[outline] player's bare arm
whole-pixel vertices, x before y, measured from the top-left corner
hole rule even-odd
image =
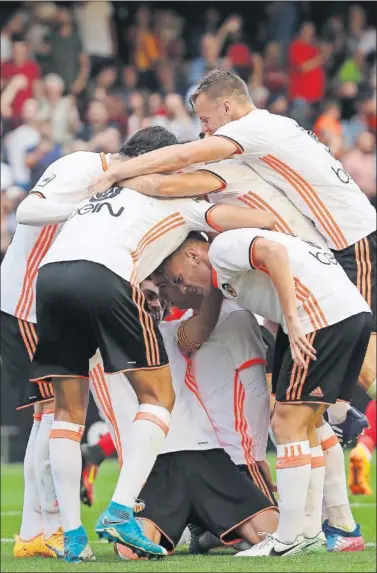
[[[215,230],[219,232],[236,229],[246,228],[273,229],[277,221],[274,215],[266,211],[254,209],[246,209],[243,207],[221,204],[217,204],[208,210],[206,215],[207,223]]]
[[[65,222],[73,211],[77,208],[77,204],[65,203],[58,202],[50,199],[46,199],[40,192],[32,192],[21,202],[17,210],[16,215],[17,223],[32,226],[41,226],[58,223]]]
[[[204,139],[180,145],[174,145],[141,155],[121,164],[110,166],[110,168],[105,172],[89,187],[88,194],[93,195],[100,192],[104,192],[117,182],[122,180],[155,173],[167,173],[177,171],[195,163],[206,163],[228,158],[237,152],[238,148],[235,142],[223,137],[209,137]]]
[[[287,251],[283,245],[261,237],[257,237],[253,242],[250,251],[250,263],[253,268],[262,268],[266,269],[277,291],[284,316],[287,323],[288,332],[293,360],[299,366],[306,367],[304,355],[308,355],[311,359],[315,360],[315,350],[302,333],[300,322],[297,312],[297,305],[294,278],[292,272]]]
[[[188,353],[198,350],[203,343],[207,341],[218,321],[223,298],[222,293],[218,289],[212,288],[208,296],[204,298],[198,314],[193,316],[181,323],[178,329],[177,336],[178,343],[181,351]]]
[[[195,172],[169,175],[154,174],[141,176],[139,177],[121,181],[119,185],[129,187],[145,195],[156,197],[178,198],[205,195],[214,192],[220,191],[226,187],[225,181],[212,173],[201,169]]]

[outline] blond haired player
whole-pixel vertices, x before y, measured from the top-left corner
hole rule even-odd
[[[364,297],[374,314],[373,332],[359,382],[372,398],[376,398],[376,339],[375,335],[376,273],[376,212],[364,194],[346,171],[341,163],[333,157],[329,149],[318,140],[315,135],[299,126],[294,120],[256,108],[251,99],[245,82],[235,73],[212,69],[205,77],[190,99],[201,121],[203,132],[215,136],[149,154],[122,166],[116,166],[103,176],[93,186],[93,190],[102,191],[116,181],[147,174],[176,171],[192,164],[218,161],[238,154],[242,162],[251,167],[266,181],[281,190],[298,209],[312,221],[323,236],[338,261]],[[195,173],[191,182],[195,185]]]
[[[278,445],[277,474],[280,516],[278,532],[253,548],[246,555],[284,555],[310,552],[322,530],[322,498],[324,479],[324,461],[320,440],[328,447],[334,446],[334,434],[325,436],[326,425],[317,438],[315,428],[318,418],[327,405],[341,399],[349,401],[363,361],[370,333],[370,309],[355,287],[349,280],[331,253],[284,234],[268,231],[242,229],[222,234],[214,240],[211,246],[197,239],[189,239],[166,261],[164,268],[166,276],[183,291],[208,294],[212,282],[228,298],[232,298],[240,305],[281,325],[276,344],[273,384],[276,396],[276,404],[271,424]],[[312,514],[309,522],[304,519],[306,513]]]

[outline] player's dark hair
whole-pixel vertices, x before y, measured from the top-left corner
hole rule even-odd
[[[131,158],[168,146],[178,144],[178,141],[176,137],[173,133],[161,126],[150,126],[152,127],[147,127],[140,130],[136,133],[126,142],[120,148],[119,153],[129,158]]]

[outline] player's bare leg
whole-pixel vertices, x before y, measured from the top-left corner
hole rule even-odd
[[[81,455],[80,444],[84,429],[89,393],[89,384],[88,380],[77,378],[53,378],[55,394],[55,416],[50,435],[50,460],[64,532],[64,557],[67,562],[77,562],[94,560],[94,556],[88,544],[88,538],[86,532],[81,523],[80,508],[80,497]]]
[[[104,537],[110,541],[123,543],[128,546],[141,556],[163,556],[167,552],[161,547],[152,543],[148,545],[145,541],[147,540],[140,527],[133,518],[133,510],[137,497],[148,477],[157,457],[161,450],[169,428],[171,411],[173,407],[175,398],[169,366],[164,366],[159,368],[143,369],[127,371],[127,377],[137,396],[139,403],[139,410],[132,425],[131,434],[128,438],[123,454],[123,464],[111,503],[99,519],[96,526],[96,531],[100,537]],[[110,527],[110,521],[115,525]],[[143,543],[138,542],[143,538]]]
[[[343,450],[331,426],[321,417],[317,422],[317,433],[324,454],[325,464],[325,475],[323,504],[325,513],[327,517],[323,525],[323,529],[326,535],[328,550],[333,551],[357,551],[364,548],[364,544],[359,525],[357,525],[353,517],[349,502],[347,488],[345,469],[345,463]]]

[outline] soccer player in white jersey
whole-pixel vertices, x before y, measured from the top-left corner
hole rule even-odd
[[[135,285],[158,266],[167,255],[177,248],[190,231],[196,229],[213,230],[211,223],[224,229],[262,225],[269,228],[276,222],[273,216],[261,211],[248,211],[238,207],[226,208],[192,200],[162,201],[145,197],[132,190],[118,187],[84,201],[70,217],[42,262],[37,280],[37,312],[40,338],[33,358],[31,378],[35,380],[53,379],[55,387],[55,420],[51,431],[50,454],[66,540],[66,559],[90,559],[92,554],[86,543],[87,537],[81,524],[78,492],[75,512],[64,512],[79,485],[81,457],[79,443],[83,432],[88,388],[88,360],[99,346],[107,372],[127,371],[141,404],[139,413],[134,425],[127,458],[111,503],[97,523],[96,531],[103,536],[137,548],[142,553],[164,555],[164,549],[147,540],[133,516],[134,502],[152,466],[168,430],[171,409],[174,401],[167,358],[161,338],[144,307],[144,298]],[[78,473],[74,480],[61,455],[62,448],[77,463]],[[159,127],[158,144],[164,145]],[[152,128],[149,135],[152,141],[156,134]],[[167,142],[171,142],[171,134],[167,132]]]
[[[150,475],[140,494],[138,517],[144,520],[144,531],[147,536],[158,541],[169,551],[174,550],[186,526],[195,515],[201,524],[227,544],[241,538],[253,544],[260,540],[259,532],[273,532],[277,525],[277,515],[275,503],[252,480],[245,480],[219,440],[216,430],[200,397],[195,374],[188,366],[186,358],[180,350],[178,342],[180,321],[160,322],[160,329],[169,358],[176,399],[172,413],[170,430]],[[104,375],[101,358],[98,352],[91,362],[91,389],[98,406],[103,413],[116,445],[120,464],[125,464],[123,453],[130,439],[132,421],[138,411],[138,403],[132,387],[120,374]],[[139,286],[142,292],[158,290],[148,278]],[[218,315],[218,308],[221,297],[215,292],[213,301],[207,301]],[[158,307],[154,304],[153,315],[157,325],[161,316]],[[250,376],[246,376],[245,381],[250,382]]]
[[[363,361],[370,336],[370,310],[366,302],[345,274],[333,255],[326,250],[308,244],[295,237],[271,231],[241,229],[218,236],[209,247],[205,241],[189,239],[165,262],[164,271],[168,279],[182,290],[208,294],[212,281],[227,298],[233,299],[241,306],[281,325],[276,341],[273,387],[276,398],[272,427],[277,443],[277,481],[280,515],[277,533],[251,549],[246,555],[289,555],[314,551],[320,544],[322,525],[322,503],[325,465],[320,440],[329,448],[335,437],[334,433],[324,436],[324,429],[317,439],[315,428],[326,406],[340,399],[350,401]],[[305,514],[310,514],[311,520],[305,520]]]
[[[357,287],[373,311],[373,333],[361,375],[363,386],[372,398],[376,397],[376,332],[375,315],[377,273],[376,268],[376,213],[366,196],[327,148],[315,136],[298,125],[294,120],[256,108],[251,100],[245,82],[234,73],[214,69],[207,74],[191,98],[194,108],[202,123],[203,132],[215,136],[157,152],[112,169],[93,185],[93,190],[102,191],[116,181],[147,174],[176,171],[192,164],[213,162],[239,154],[241,161],[254,169],[262,178],[282,191],[301,212],[313,221],[351,280]]]
[[[38,266],[59,232],[59,222],[65,220],[79,202],[85,198],[89,182],[110,164],[126,158],[124,145],[118,154],[106,155],[102,153],[78,152],[59,159],[50,165],[19,207],[17,215],[19,223],[1,266],[1,339],[2,375],[8,386],[18,392],[18,409],[34,405],[34,420],[25,454],[24,465],[24,501],[21,528],[13,550],[14,557],[26,557],[38,555],[49,557],[61,557],[64,549],[64,542],[60,516],[49,459],[49,435],[54,416],[53,387],[48,381],[30,384],[29,379],[31,361],[38,339],[35,299],[35,286]],[[21,223],[36,225],[29,226]]]

